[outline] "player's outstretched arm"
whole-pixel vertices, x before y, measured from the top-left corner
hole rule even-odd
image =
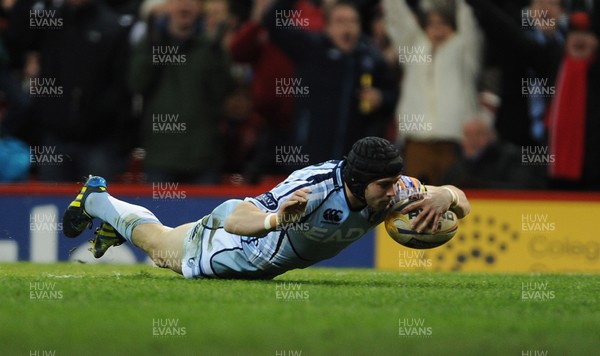
[[[225,220],[224,225],[225,230],[230,233],[245,236],[263,236],[276,227],[277,223],[275,214],[270,214],[262,211],[253,204],[249,202],[241,202]],[[264,226],[268,223],[271,228],[268,229]]]
[[[453,211],[459,218],[464,218],[470,211],[470,204],[466,196],[463,191],[456,187],[451,185],[443,186],[426,186],[427,192],[426,198],[410,205],[401,212],[405,214],[413,210],[421,209],[420,213],[413,221],[413,226],[418,232],[422,232],[429,226],[433,226],[434,234],[442,214],[449,210]]]
[[[428,190],[433,189],[439,190],[443,194],[445,189],[449,196],[450,196],[451,202],[449,209],[455,213],[459,219],[464,218],[469,213],[471,208],[468,200],[464,192],[460,189],[452,185],[445,185],[440,187],[430,186],[426,186]]]
[[[243,236],[251,236],[260,237],[275,229],[282,224],[287,224],[297,222],[303,215],[307,205],[310,189],[304,188],[296,191],[291,195],[287,201],[283,202],[276,213],[267,213],[262,211],[252,203],[248,202],[241,202],[226,219],[224,224],[224,228],[227,232]]]

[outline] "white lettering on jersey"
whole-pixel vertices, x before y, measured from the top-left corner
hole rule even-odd
[[[311,227],[309,230],[304,232],[302,235],[311,240],[325,243],[326,242],[347,242],[354,241],[366,234],[366,230],[361,228],[351,228],[344,232],[343,229],[336,228],[331,231],[329,229],[317,227]]]

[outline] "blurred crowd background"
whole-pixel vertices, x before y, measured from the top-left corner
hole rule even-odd
[[[597,57],[600,22],[598,4],[591,0],[368,0],[341,1],[313,0],[2,0],[0,11],[0,181],[78,181],[89,173],[104,176],[114,182],[147,182],[170,181],[196,184],[257,183],[266,176],[285,175],[300,167],[342,157],[358,138],[375,134],[397,143],[405,156],[405,173],[430,184],[454,184],[464,188],[600,190],[600,68]]]

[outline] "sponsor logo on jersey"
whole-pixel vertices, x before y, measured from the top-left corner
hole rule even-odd
[[[351,242],[357,240],[367,233],[366,229],[360,228],[355,228],[343,229],[335,228],[326,229],[328,228],[316,227],[314,225],[311,229],[303,233],[303,236],[311,240],[323,243],[337,243],[335,242],[346,243]]]
[[[323,218],[325,222],[336,224],[337,224],[341,221],[343,212],[341,210],[335,209],[326,209],[323,214]]]
[[[265,207],[270,210],[274,210],[278,207],[277,201],[271,192],[267,192],[261,195],[257,197],[256,196],[256,200],[262,204]]]

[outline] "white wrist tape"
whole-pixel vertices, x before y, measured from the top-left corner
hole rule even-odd
[[[450,206],[451,208],[456,207],[459,203],[459,198],[457,193],[453,190],[448,187],[444,186],[441,188],[443,188],[450,192],[452,199],[451,205]]]
[[[265,230],[269,231],[273,228],[277,226],[279,223],[277,214],[273,213],[266,215],[264,222],[264,226]],[[271,225],[271,217],[274,215],[276,218],[276,225],[274,226]]]

